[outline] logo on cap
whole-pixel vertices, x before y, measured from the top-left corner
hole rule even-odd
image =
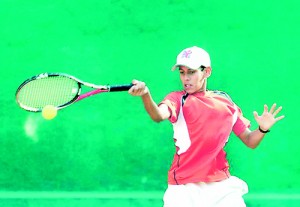
[[[192,53],[192,51],[190,50],[187,50],[183,51],[183,52],[181,57],[184,58],[190,58],[190,56]]]

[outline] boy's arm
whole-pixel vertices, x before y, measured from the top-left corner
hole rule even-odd
[[[170,117],[170,113],[166,104],[161,104],[158,106],[154,101],[152,97],[149,89],[145,84],[144,82],[143,82],[135,80],[132,81],[133,85],[128,92],[130,94],[134,96],[141,96],[145,109],[149,115],[155,122],[159,122],[163,120],[167,119]]]

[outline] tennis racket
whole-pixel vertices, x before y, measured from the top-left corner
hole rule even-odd
[[[82,81],[70,75],[61,73],[43,73],[32,77],[23,82],[18,88],[16,92],[16,100],[19,106],[23,109],[33,112],[41,112],[43,108],[47,105],[52,105],[59,109],[66,107],[74,103],[96,94],[107,92],[127,91],[131,88],[132,84],[116,85],[97,85],[90,83]],[[82,85],[94,89],[82,94]]]

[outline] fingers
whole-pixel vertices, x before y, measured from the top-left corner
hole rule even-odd
[[[135,79],[133,79],[132,82],[133,85],[135,85],[139,83],[140,82],[142,82]]]
[[[274,103],[271,108],[269,112],[271,115],[272,113],[273,117],[277,117],[275,116],[282,110],[282,106],[281,106],[276,109],[277,104],[275,103]],[[265,105],[265,112],[266,112],[268,112],[268,110],[267,111],[266,110],[266,109],[269,109],[268,108],[266,104]]]
[[[276,107],[276,103],[274,103],[271,108],[270,111],[270,112],[272,115]]]
[[[274,117],[282,110],[282,106],[281,106],[279,107],[278,108],[275,112],[273,112]]]
[[[277,104],[275,102],[271,107],[270,111],[268,111],[268,107],[265,103],[264,108],[264,113],[268,114],[272,116],[274,118],[275,122],[280,120],[284,118],[284,116],[283,115],[279,117],[276,118],[276,117],[281,110],[282,110],[282,106],[281,106],[276,109]]]
[[[257,119],[259,116],[257,112],[255,110],[253,113],[255,119]]]
[[[283,115],[281,116],[276,118],[275,120],[276,122],[284,118],[286,116]]]
[[[148,92],[148,88],[147,88],[145,83],[141,81],[135,80],[132,81],[133,86],[129,89],[128,93],[134,96],[141,96],[147,93]]]
[[[275,118],[279,112],[282,110],[282,106],[278,107],[275,111],[276,105],[277,104],[273,104],[272,109],[274,109],[269,112],[272,113],[272,114],[275,119],[275,123],[276,122],[283,119],[285,116],[283,115],[276,118]]]
[[[268,114],[268,112],[274,115],[275,116],[281,111],[282,107],[281,106],[276,109],[277,104],[275,103],[271,106],[270,111],[269,110],[267,105],[265,103],[264,106],[264,112],[267,112]]]
[[[264,111],[262,112],[268,112],[268,107],[265,103],[264,105]]]

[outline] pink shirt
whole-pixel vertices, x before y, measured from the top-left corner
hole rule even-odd
[[[168,184],[181,184],[201,182],[210,182],[219,181],[229,177],[229,166],[224,149],[223,149],[232,131],[238,136],[250,125],[249,121],[243,117],[241,110],[223,93],[211,91],[201,92],[193,94],[189,94],[182,105],[182,97],[186,95],[185,91],[171,92],[161,103],[167,104],[169,108],[171,115],[169,119],[173,125],[176,150],[172,164],[168,174]]]

